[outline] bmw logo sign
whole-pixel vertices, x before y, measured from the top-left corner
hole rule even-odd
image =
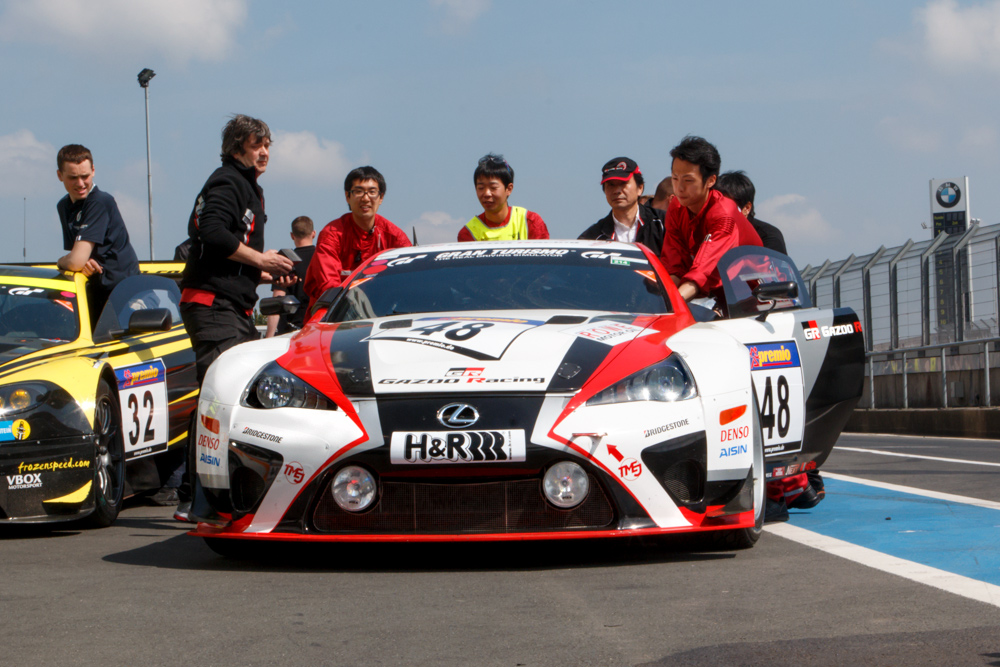
[[[936,200],[941,207],[948,208],[952,208],[958,204],[961,198],[961,190],[954,182],[945,182],[937,189],[936,196]]]

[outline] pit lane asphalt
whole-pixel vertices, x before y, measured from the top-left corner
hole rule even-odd
[[[632,665],[1000,665],[1000,607],[953,594],[768,533],[749,551],[713,551],[697,540],[574,542],[498,545],[407,545],[294,547],[263,552],[251,560],[231,561],[217,556],[170,518],[171,510],[131,503],[112,528],[95,531],[0,527],[0,665],[66,664],[221,665]],[[1000,502],[1000,467],[891,456],[870,451],[1000,463],[1000,442],[844,435],[823,470],[856,478]],[[794,512],[788,525],[862,523],[849,517],[830,519],[848,486],[831,479],[831,498],[808,512]],[[982,547],[996,555],[1000,542]]]

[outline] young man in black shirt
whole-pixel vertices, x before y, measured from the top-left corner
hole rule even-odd
[[[787,252],[783,235],[777,227],[756,218],[754,209],[755,187],[744,171],[730,171],[719,176],[715,185],[715,189],[719,190],[723,195],[734,201],[757,232],[761,239],[764,248],[768,248],[787,255]]]
[[[57,260],[59,269],[84,273],[88,278],[89,305],[91,322],[96,322],[111,291],[122,279],[139,273],[138,259],[130,243],[127,230],[114,198],[109,194],[99,190],[93,182],[95,171],[91,152],[83,145],[69,144],[60,149],[57,156],[57,177],[68,192],[57,204],[66,254]]]
[[[300,303],[299,309],[291,315],[268,315],[267,327],[265,338],[283,334],[302,328],[308,305],[309,299],[304,290],[305,276],[315,249],[314,243],[316,236],[313,220],[306,216],[299,216],[292,221],[290,235],[293,242],[295,251],[301,261],[294,263],[294,270],[297,280],[291,287],[285,288],[274,286],[272,290],[272,296],[283,296],[287,294],[294,296]]]

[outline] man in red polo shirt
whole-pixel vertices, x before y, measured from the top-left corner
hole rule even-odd
[[[350,211],[339,218],[328,223],[319,234],[315,250],[306,273],[304,289],[310,300],[310,308],[327,289],[341,286],[343,279],[368,258],[382,250],[413,245],[405,233],[395,225],[377,213],[386,192],[385,178],[374,167],[364,166],[352,170],[345,179],[345,195]]]
[[[760,238],[748,220],[744,217],[735,203],[714,189],[721,165],[721,160],[717,149],[703,138],[688,135],[670,153],[672,160],[671,179],[675,193],[668,206],[665,223],[665,237],[660,258],[685,301],[704,296],[714,296],[719,303],[723,300],[721,279],[717,267],[718,260],[731,248],[742,245],[762,246]]]

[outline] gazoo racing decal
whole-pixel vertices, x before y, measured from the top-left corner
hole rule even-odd
[[[118,368],[115,372],[118,384],[126,460],[144,457],[167,449],[168,433],[168,408],[166,385],[166,367],[161,359],[156,359],[149,362]]]
[[[489,431],[465,431],[393,432],[390,443],[390,461],[395,464],[440,464],[502,462],[517,462],[526,460],[525,434],[523,430],[493,430]]]
[[[644,332],[649,333],[654,332],[647,328],[628,323],[611,321],[601,321],[594,323],[589,323],[585,325],[564,330],[568,334],[612,346],[634,339]]]
[[[801,451],[804,426],[804,391],[800,358],[795,341],[775,343],[756,343],[747,345],[750,354],[751,374],[758,400],[765,456]]]
[[[385,329],[371,335],[363,341],[378,341],[389,340],[436,348],[470,357],[479,360],[499,360],[516,338],[525,332],[543,325],[544,321],[511,318],[427,317],[414,320],[413,327],[400,329]]]
[[[819,326],[815,320],[801,322],[806,340],[818,340],[822,338],[827,338],[863,332],[859,321],[845,324]]]

